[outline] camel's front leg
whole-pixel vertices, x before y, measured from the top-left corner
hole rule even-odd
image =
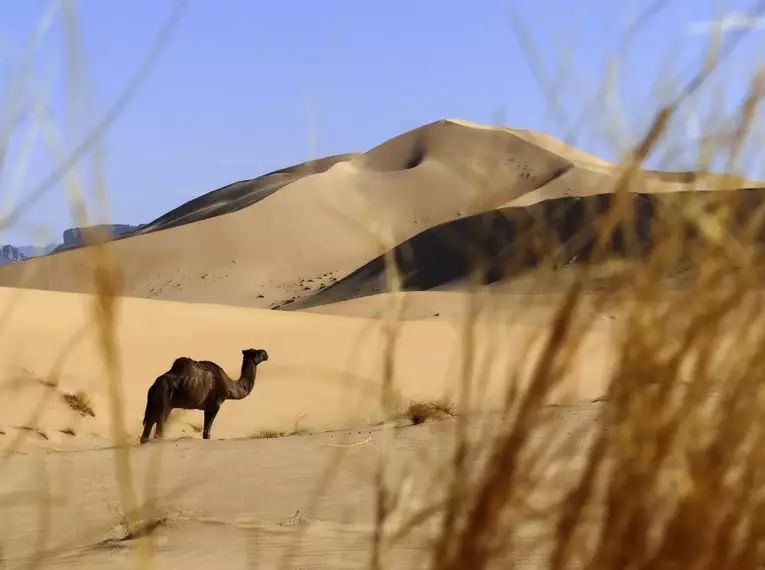
[[[208,406],[204,411],[204,420],[203,435],[203,439],[210,439],[212,425],[219,411],[221,404],[216,402]]]

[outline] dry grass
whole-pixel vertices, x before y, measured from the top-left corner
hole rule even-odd
[[[77,391],[73,393],[63,393],[62,396],[63,400],[69,405],[69,407],[83,416],[95,417],[95,413],[89,396],[83,391]]]
[[[61,147],[60,132],[47,113],[33,113],[31,132],[44,132],[43,139],[55,167],[29,194],[15,204],[8,200],[0,222],[0,230],[10,227],[39,199],[62,181],[71,206],[73,221],[78,226],[86,226],[93,222],[84,199],[89,192],[85,192],[75,168],[89,152],[93,171],[92,191],[101,209],[95,216],[106,222],[106,202],[107,194],[102,137],[133,97],[147,76],[180,19],[185,3],[180,0],[175,6],[148,53],[115,101],[100,118],[88,127],[87,136],[70,153]],[[90,255],[82,269],[83,279],[90,280],[95,293],[91,320],[105,369],[104,375],[108,396],[111,435],[115,446],[114,471],[124,525],[133,537],[144,521],[157,520],[150,515],[153,508],[151,482],[146,487],[148,498],[140,503],[136,495],[133,472],[126,438],[117,336],[118,319],[116,301],[121,289],[120,268],[103,245],[95,244],[86,248]],[[88,89],[88,78],[82,74],[86,69],[80,49],[77,12],[73,2],[51,3],[42,16],[23,65],[5,78],[3,108],[11,116],[23,117],[24,95],[30,88],[26,83],[39,46],[55,16],[60,15],[65,66],[64,74],[71,89],[66,89],[65,111],[74,114],[74,122],[81,120],[90,123],[90,117],[79,116],[78,109],[88,108],[91,95]],[[0,138],[0,165],[5,166],[7,150],[19,124],[11,123],[4,125]],[[70,407],[85,415],[94,415],[92,408],[85,399],[76,394],[65,396]],[[137,541],[138,565],[146,568],[152,555],[147,541]],[[30,419],[30,426],[42,415],[54,391],[50,391],[39,402]],[[41,537],[48,531],[50,512],[43,509],[40,523]],[[43,542],[28,564],[32,569],[42,563]],[[22,434],[10,444],[8,450],[13,452],[24,438]],[[55,378],[61,359],[54,363],[49,378]],[[48,439],[43,430],[31,429],[43,438]],[[80,330],[72,336],[73,341],[81,334],[92,331]],[[40,107],[40,101],[34,101],[32,107]],[[5,315],[12,306],[2,307]],[[10,454],[0,456],[4,463]]]
[[[27,432],[36,434],[39,437],[44,440],[49,440],[47,432],[40,428],[34,426],[28,425],[22,425],[24,426],[19,426],[19,430],[23,432]]]
[[[159,517],[131,522],[123,515],[119,515],[118,537],[106,539],[96,544],[96,548],[105,548],[110,549],[117,548],[124,545],[124,543],[153,535],[156,530],[167,525],[170,520],[166,517]]]
[[[291,434],[286,433],[288,432],[266,429],[258,432],[251,437],[254,439],[271,439],[284,437]]]
[[[307,414],[299,414],[293,423],[292,430],[286,435],[308,435],[312,433],[311,429],[301,427],[301,423],[305,418]]]
[[[165,517],[157,517],[144,521],[140,521],[130,524],[128,523],[127,519],[123,518],[123,523],[122,527],[123,531],[123,536],[118,540],[123,541],[134,540],[142,537],[151,535],[159,528],[166,525],[169,520]]]
[[[418,425],[430,420],[441,420],[451,418],[455,416],[454,405],[446,400],[436,400],[432,401],[416,401],[410,402],[403,413],[403,417],[409,420],[412,425]]]
[[[262,430],[256,433],[251,437],[254,439],[267,439],[280,438],[290,436],[297,436],[308,435],[313,433],[310,429],[299,427],[305,417],[305,414],[299,414],[296,418],[290,431],[284,431],[269,429]]]
[[[594,430],[561,436],[546,420],[545,402],[566,377],[591,321],[579,309],[591,270],[610,254],[613,231],[621,231],[629,243],[636,223],[628,195],[641,164],[662,138],[680,101],[664,106],[623,168],[621,178],[614,184],[615,204],[592,224],[598,230],[593,253],[579,268],[578,278],[562,300],[539,362],[523,390],[514,382],[518,372],[509,371],[502,426],[489,443],[482,448],[481,469],[464,471],[465,441],[458,442],[438,539],[432,553],[430,568],[445,570],[517,567],[522,559],[523,529],[535,525],[537,538],[532,549],[539,568],[564,569],[675,568],[761,568],[765,562],[765,395],[765,302],[759,285],[763,262],[760,238],[763,205],[751,209],[742,221],[740,204],[726,191],[698,199],[697,207],[681,210],[671,204],[656,213],[650,228],[653,246],[648,256],[635,263],[629,278],[613,289],[597,293],[598,301],[632,300],[616,339],[616,362]],[[762,94],[760,80],[756,77],[735,121],[737,142],[745,137]],[[667,276],[690,259],[696,267],[692,280],[671,301],[665,297]],[[738,142],[728,148],[730,165],[741,146]],[[699,75],[684,92],[691,93],[704,78]]]

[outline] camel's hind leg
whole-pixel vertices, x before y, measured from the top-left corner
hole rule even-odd
[[[152,430],[156,422],[157,404],[157,382],[153,383],[147,391],[147,401],[143,421],[144,428],[140,439],[140,443],[143,444],[149,440]]]
[[[161,439],[164,434],[164,425],[167,421],[172,410],[168,403],[167,408],[162,412],[156,422],[155,439]]]
[[[147,395],[147,404],[144,419],[144,429],[141,438],[141,443],[146,443],[150,437],[152,428],[155,427],[155,439],[159,439],[163,436],[164,428],[164,424],[171,410],[172,394],[172,389],[166,378],[160,377],[150,388]]]
[[[164,417],[157,420],[155,431],[155,439],[162,439],[164,436]]]
[[[144,429],[140,439],[140,443],[142,444],[146,443],[149,439],[151,434],[152,429],[154,426],[154,420],[147,420],[144,425]]]

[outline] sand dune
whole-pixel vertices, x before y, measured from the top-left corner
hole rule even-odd
[[[147,390],[156,376],[168,369],[174,358],[181,355],[216,361],[237,378],[243,348],[267,348],[271,359],[261,367],[255,391],[247,400],[226,403],[215,423],[215,438],[247,438],[263,430],[292,431],[298,421],[300,429],[322,430],[371,425],[387,417],[379,405],[384,352],[388,349],[384,323],[377,320],[124,298],[120,303],[118,336],[123,402],[130,441],[137,444]],[[0,446],[8,447],[20,436],[24,445],[58,449],[109,445],[113,441],[108,378],[99,350],[97,332],[87,320],[92,299],[78,294],[0,289],[0,307],[14,306],[0,330],[2,376],[0,414],[5,435],[0,438]],[[454,320],[438,322],[410,322],[400,329],[394,347],[396,366],[393,380],[403,406],[411,400],[455,397],[463,348]],[[494,323],[480,332],[494,343],[503,342],[518,346],[518,351],[497,354],[489,374],[489,395],[504,386],[504,374],[508,366],[531,366],[534,357],[523,349],[545,330],[537,326],[498,326]],[[191,424],[201,424],[201,412],[175,412],[168,437],[199,436]],[[567,397],[583,401],[597,397],[603,390],[601,373],[579,385],[575,373]],[[60,395],[84,390],[92,400],[95,417],[83,417],[68,407]],[[599,333],[592,333],[593,353],[601,368],[609,351]],[[42,400],[41,417],[30,422]],[[582,369],[583,379],[590,376],[589,368]],[[481,401],[466,405],[482,407]],[[489,344],[479,350],[492,350]],[[56,382],[55,390],[46,384]],[[64,433],[71,428],[75,435]]]
[[[121,268],[124,296],[269,308],[305,307],[385,290],[379,282],[379,255],[404,243],[433,252],[444,231],[455,231],[457,239],[466,239],[463,225],[471,234],[477,222],[489,221],[498,233],[492,239],[492,255],[507,247],[514,234],[504,220],[508,213],[522,220],[560,210],[559,205],[520,210],[546,200],[602,194],[612,188],[616,167],[541,133],[483,126],[452,120],[433,123],[405,133],[364,153],[334,156],[275,172],[253,180],[237,183],[196,198],[152,222],[136,234],[108,244],[108,250]],[[92,292],[90,250],[83,248],[31,260],[0,269],[0,285],[74,292]],[[715,176],[645,172],[636,191],[652,193],[677,192],[698,188],[728,189],[746,181]],[[408,278],[416,289],[430,289],[465,274],[464,254],[445,261],[442,255],[431,258],[418,256],[416,276]],[[453,249],[441,246],[440,252],[451,257]],[[541,226],[553,227],[556,222],[540,219]]]
[[[270,308],[288,306],[359,270],[383,253],[432,227],[508,205],[522,206],[524,200],[593,194],[612,181],[613,168],[547,137],[533,133],[483,127],[451,121],[440,121],[400,135],[362,154],[333,157],[304,166],[286,169],[249,182],[239,183],[193,200],[147,226],[140,233],[108,244],[108,249],[123,271],[123,295],[138,297]],[[35,259],[0,270],[0,285],[75,292],[92,292],[89,280],[90,251],[85,248]],[[648,178],[663,188],[667,184],[651,174]]]
[[[566,159],[534,146],[509,133],[481,130],[441,121],[404,134],[349,160],[337,162],[326,171],[301,177],[251,206],[231,213],[164,230],[135,235],[109,244],[109,250],[123,268],[124,294],[130,296],[263,307],[272,307],[316,290],[362,266],[382,252],[433,225],[495,207],[539,187],[571,165]],[[87,248],[41,258],[0,272],[0,285],[83,292],[92,290],[86,278],[89,252]],[[478,193],[476,180],[486,181]]]
[[[612,193],[580,197],[549,199],[532,205],[506,207],[455,220],[430,228],[376,258],[344,278],[324,289],[288,306],[294,310],[319,307],[372,295],[397,291],[425,291],[434,289],[469,290],[482,285],[521,278],[515,292],[527,294],[533,290],[537,292],[560,293],[571,284],[570,272],[563,271],[565,265],[575,265],[589,258],[595,243],[597,216],[607,213],[614,200]],[[652,224],[661,218],[679,227],[684,227],[687,240],[685,247],[688,252],[700,240],[695,213],[705,208],[713,194],[709,191],[658,193],[630,193],[631,211],[626,215],[627,222],[618,226],[612,234],[608,253],[610,258],[629,260],[646,255],[653,249]],[[765,205],[765,189],[730,190],[728,196],[734,206],[734,216],[728,230],[734,238]],[[532,283],[522,279],[540,268],[555,269],[542,280],[534,280],[533,287],[521,287]],[[392,289],[388,268],[389,260],[394,261],[399,281]],[[603,272],[595,272],[591,285],[597,288],[602,284]],[[361,304],[345,304],[343,313]],[[431,308],[438,311],[431,301]]]

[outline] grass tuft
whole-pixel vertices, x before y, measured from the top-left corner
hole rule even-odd
[[[62,396],[65,402],[75,411],[84,416],[96,417],[89,396],[83,391],[78,391],[73,393],[63,393]]]
[[[136,539],[151,535],[159,528],[166,525],[168,521],[167,517],[154,517],[144,521],[138,521],[131,524],[130,525],[126,519],[121,520],[121,526],[123,530],[123,536],[120,541],[127,541]]]
[[[284,437],[290,435],[287,432],[268,429],[266,430],[262,430],[251,437],[254,439],[272,439]]]
[[[436,400],[432,401],[414,401],[409,403],[403,415],[414,425],[418,425],[430,420],[443,420],[451,418],[455,416],[454,405],[446,400]]]
[[[121,516],[119,524],[119,537],[106,539],[96,544],[95,549],[101,549],[112,550],[123,546],[131,541],[150,536],[158,529],[168,524],[170,520],[166,517],[153,517],[146,520],[140,520],[130,523],[125,516]]]
[[[41,439],[48,440],[49,438],[46,432],[40,428],[29,425],[24,425],[19,427],[20,430],[34,433],[40,437]]]

